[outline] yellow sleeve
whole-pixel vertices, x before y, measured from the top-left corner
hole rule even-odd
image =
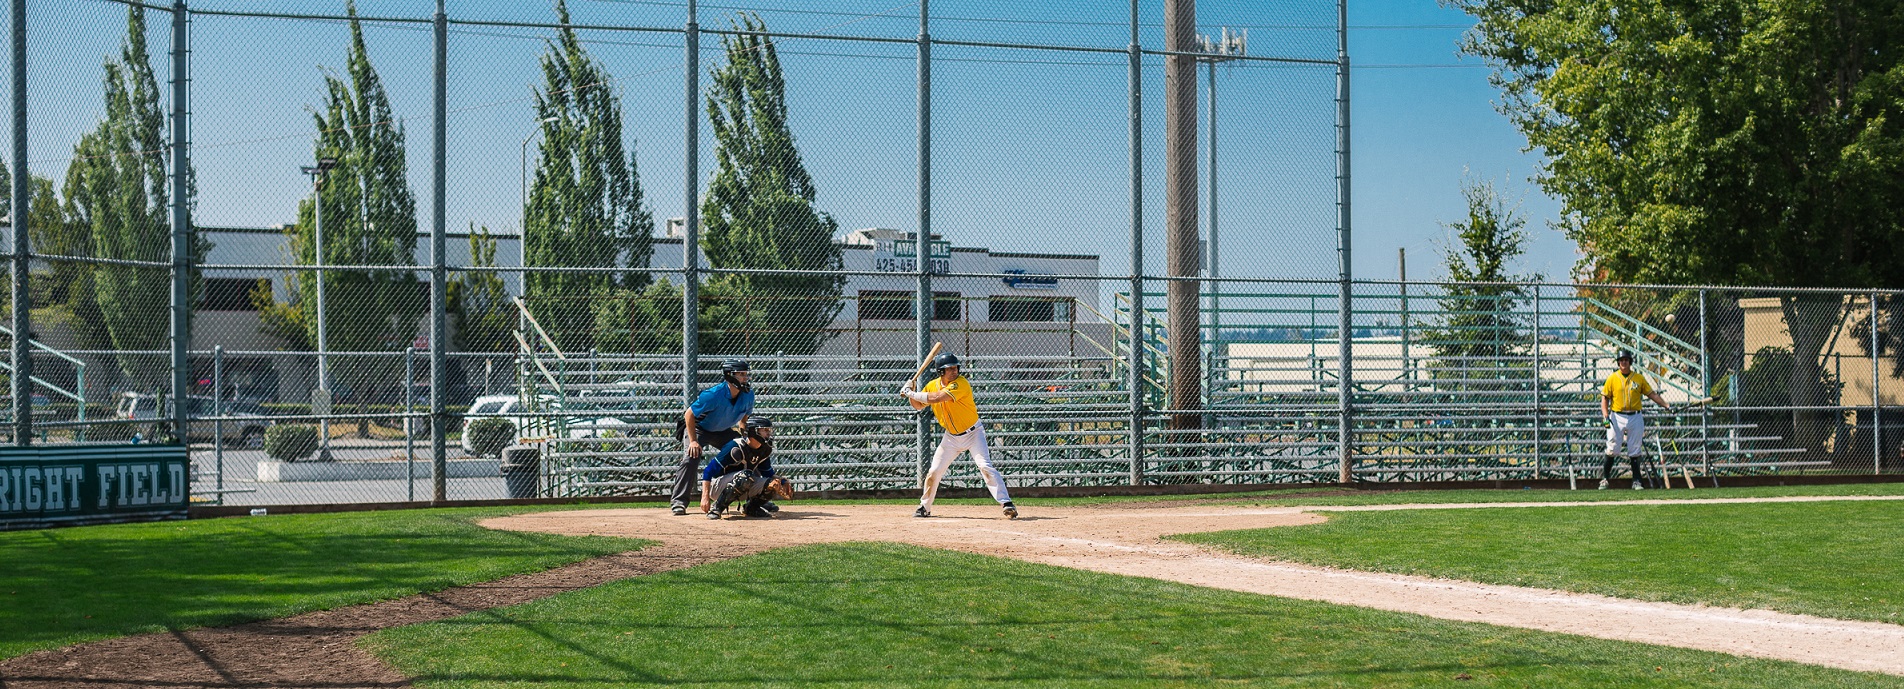
[[[1602,396],[1608,398],[1615,398],[1619,388],[1615,381],[1617,374],[1613,374],[1608,377],[1602,388]]]
[[[951,390],[948,393],[954,401],[967,406],[975,406],[972,392],[970,384],[962,376],[955,380]]]
[[[1639,380],[1639,385],[1638,390],[1641,395],[1648,395],[1653,393],[1653,389],[1650,387],[1650,383],[1644,375],[1635,373]]]

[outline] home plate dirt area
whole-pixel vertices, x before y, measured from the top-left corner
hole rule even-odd
[[[0,662],[0,687],[409,687],[406,678],[355,645],[358,638],[381,629],[438,620],[637,576],[689,567],[785,546],[840,542],[890,541],[1114,574],[1161,579],[1199,586],[1417,614],[1425,616],[1773,659],[1904,676],[1904,625],[1839,620],[1773,612],[1637,601],[1558,591],[1326,568],[1239,557],[1161,538],[1165,535],[1314,524],[1325,520],[1329,511],[1412,509],[1480,509],[1553,505],[1587,510],[1605,504],[1666,504],[1695,501],[1647,500],[1606,503],[1523,503],[1400,505],[1357,507],[1255,507],[1227,504],[1107,504],[1072,507],[1025,507],[1021,519],[1006,520],[995,506],[939,505],[933,518],[913,519],[910,505],[786,505],[776,518],[708,520],[698,513],[680,518],[654,507],[529,513],[484,520],[482,526],[501,530],[634,537],[659,541],[657,546],[494,582],[238,626],[126,637],[38,652]],[[1808,498],[1739,498],[1725,501],[1794,501]]]

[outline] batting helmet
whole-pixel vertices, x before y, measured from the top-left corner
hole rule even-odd
[[[727,358],[721,362],[721,369],[723,380],[734,385],[743,392],[750,390],[750,382],[739,380],[732,374],[738,372],[746,372],[750,370],[750,366],[746,360],[741,358]]]
[[[936,375],[942,374],[946,368],[960,367],[961,365],[959,358],[951,353],[944,353],[935,357],[932,361],[930,367],[930,371]]]
[[[1616,361],[1632,361],[1634,357],[1631,351],[1625,350],[1620,350],[1616,357]]]

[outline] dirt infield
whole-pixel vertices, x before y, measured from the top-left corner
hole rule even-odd
[[[706,520],[699,516],[673,517],[658,508],[525,514],[482,521],[491,528],[649,538],[667,543],[695,542],[716,548],[768,542],[782,545],[850,541],[895,541],[1116,574],[1155,578],[1209,587],[1411,613],[1434,617],[1782,660],[1904,676],[1904,626],[1870,622],[1845,621],[1776,612],[1648,602],[1539,589],[1333,569],[1242,558],[1160,539],[1163,535],[1306,524],[1325,519],[1316,512],[1411,509],[1461,509],[1542,506],[1589,508],[1597,505],[1744,502],[1796,502],[1847,498],[1798,497],[1697,500],[1641,500],[1594,503],[1525,503],[1253,508],[1218,505],[1046,508],[1027,510],[1024,518],[1006,521],[993,506],[940,506],[932,519],[910,519],[908,506],[789,506],[777,520]]]
[[[855,541],[892,541],[1223,589],[1366,607],[1460,620],[1904,675],[1904,626],[1836,620],[1771,612],[1645,602],[1526,588],[1342,570],[1246,559],[1160,539],[1163,535],[1318,523],[1326,511],[1658,504],[1903,498],[1803,498],[1643,500],[1596,503],[1515,503],[1253,508],[1228,504],[1140,503],[1028,509],[1021,520],[1005,520],[996,507],[941,505],[934,519],[912,519],[910,505],[787,505],[777,519],[709,521],[698,515],[677,518],[660,508],[531,513],[485,520],[489,528],[552,533],[626,536],[658,540],[662,545],[542,572],[428,594],[244,625],[128,637],[39,652],[0,662],[0,687],[8,689],[63,687],[409,687],[404,677],[354,645],[358,638],[380,629],[442,619],[650,573],[674,570],[758,552],[765,546]]]

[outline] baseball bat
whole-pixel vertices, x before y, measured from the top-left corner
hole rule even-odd
[[[938,355],[943,346],[942,342],[935,341],[931,349],[909,380],[909,383],[916,389],[918,380],[932,360]]]

